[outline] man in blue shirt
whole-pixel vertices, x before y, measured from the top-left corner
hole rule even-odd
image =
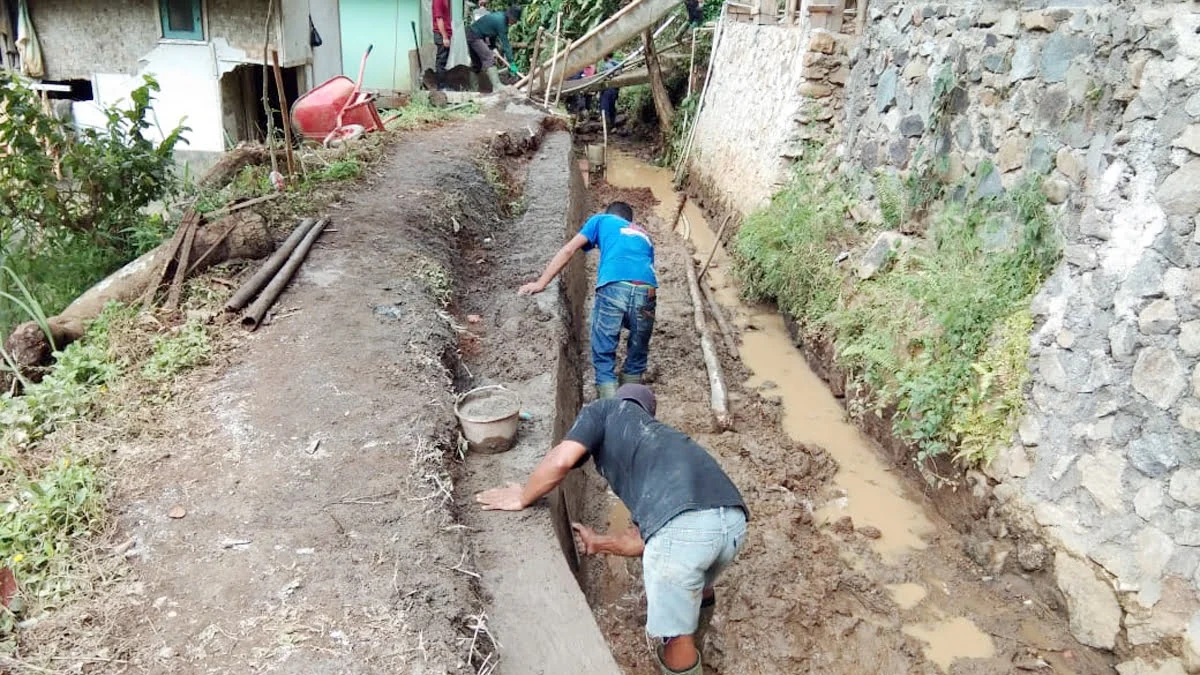
[[[641,382],[647,367],[649,346],[655,318],[657,281],[654,265],[654,246],[644,227],[633,222],[634,215],[631,206],[622,202],[612,202],[603,214],[593,215],[574,237],[556,253],[538,280],[523,285],[519,290],[522,295],[542,292],[566,265],[577,250],[601,249],[591,323],[590,340],[598,398],[613,398],[617,391],[616,354],[622,328],[628,331],[626,359],[619,380],[621,384]]]
[[[617,111],[617,103],[619,95],[618,89],[609,87],[603,90],[600,95],[599,104],[602,115],[606,118],[609,130],[615,127],[615,123]],[[619,65],[615,60],[613,54],[609,53],[605,57],[599,69],[601,73],[611,70]]]

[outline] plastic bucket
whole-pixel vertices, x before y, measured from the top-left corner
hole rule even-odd
[[[585,146],[585,155],[592,170],[602,168],[605,164],[605,149],[603,145],[597,144],[589,144]]]
[[[472,389],[458,398],[454,410],[461,426],[463,435],[472,451],[488,454],[500,453],[510,449],[517,435],[521,401],[516,393],[500,385],[493,385]]]

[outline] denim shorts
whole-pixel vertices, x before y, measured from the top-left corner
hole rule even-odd
[[[738,507],[721,507],[713,509],[687,511],[676,516],[651,536],[645,545],[643,556],[643,573],[647,599],[647,633],[654,638],[666,638],[693,634],[697,629],[703,590],[713,586],[718,576],[733,560],[744,544],[747,527],[746,514]]]

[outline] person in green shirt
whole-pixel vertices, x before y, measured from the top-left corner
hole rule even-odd
[[[473,70],[477,73],[486,72],[494,91],[499,92],[503,87],[495,67],[493,50],[498,42],[513,74],[518,74],[508,36],[508,30],[510,26],[520,21],[522,10],[519,6],[513,6],[504,11],[489,12],[474,22],[467,30],[467,38]]]

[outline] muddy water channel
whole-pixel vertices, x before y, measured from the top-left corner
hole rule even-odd
[[[848,420],[844,409],[793,344],[783,320],[773,307],[744,303],[732,278],[729,254],[719,245],[704,280],[738,332],[741,375],[727,374],[735,410],[746,397],[778,401],[780,432],[801,445],[821,447],[836,464],[836,471],[808,497],[796,500],[793,509],[805,509],[847,573],[865,577],[882,600],[872,606],[876,616],[852,617],[846,633],[864,633],[859,623],[871,623],[873,650],[911,653],[911,657],[879,655],[856,665],[845,661],[855,658],[854,646],[832,647],[823,657],[804,655],[802,672],[875,672],[982,673],[1011,672],[1014,666],[1060,673],[1111,672],[1106,658],[1078,646],[1065,630],[1055,602],[1016,574],[997,579],[970,563],[961,553],[964,543],[900,474],[884,462],[876,445]],[[605,182],[612,188],[634,190],[649,188],[657,202],[653,209],[660,223],[670,223],[678,203],[671,172],[622,153],[612,153]],[[674,234],[679,245],[686,237],[695,260],[702,261],[714,247],[715,229],[695,203],[689,200]],[[626,563],[608,560],[610,582],[596,602],[620,605],[621,583],[633,583]],[[731,652],[738,648],[727,637],[720,672],[753,672],[750,668],[732,667]],[[628,524],[628,514],[617,503],[608,513],[610,527]],[[846,536],[848,528],[867,536]],[[768,648],[769,640],[755,646]]]

